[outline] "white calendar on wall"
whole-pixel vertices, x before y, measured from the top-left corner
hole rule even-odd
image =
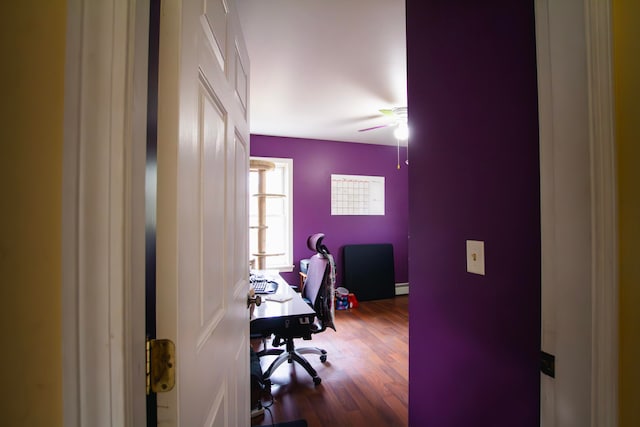
[[[343,175],[331,174],[331,215],[385,215],[385,177],[373,176],[349,175]]]

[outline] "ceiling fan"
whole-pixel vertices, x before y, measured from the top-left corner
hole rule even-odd
[[[385,115],[391,117],[393,121],[390,123],[362,129],[358,132],[363,132],[388,127],[395,127],[394,134],[396,139],[404,141],[408,140],[409,133],[408,124],[408,111],[407,107],[397,107],[390,109],[380,109],[379,111]]]
[[[363,132],[388,127],[395,127],[394,132],[397,142],[397,169],[400,169],[400,141],[408,141],[409,134],[408,121],[408,111],[407,107],[397,107],[390,109],[381,109],[380,112],[392,118],[392,122],[384,125],[380,125],[359,130],[359,132]],[[404,164],[408,165],[409,161],[407,157]],[[408,151],[407,152],[408,157]]]

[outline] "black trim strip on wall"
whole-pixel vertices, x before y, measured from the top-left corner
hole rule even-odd
[[[156,338],[156,236],[157,224],[156,220],[157,202],[157,134],[158,100],[159,43],[160,31],[160,18],[161,0],[150,0],[148,59],[147,100],[147,122],[145,192],[145,332],[147,337],[151,339]],[[147,397],[147,427],[157,426],[157,397],[155,393],[150,393]]]

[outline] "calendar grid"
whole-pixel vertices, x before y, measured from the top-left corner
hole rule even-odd
[[[384,177],[351,175],[331,175],[331,215],[384,215]]]

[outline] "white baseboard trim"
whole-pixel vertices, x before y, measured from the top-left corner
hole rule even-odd
[[[395,294],[396,296],[401,295],[408,295],[409,293],[409,284],[408,282],[406,283],[396,283],[395,286]]]

